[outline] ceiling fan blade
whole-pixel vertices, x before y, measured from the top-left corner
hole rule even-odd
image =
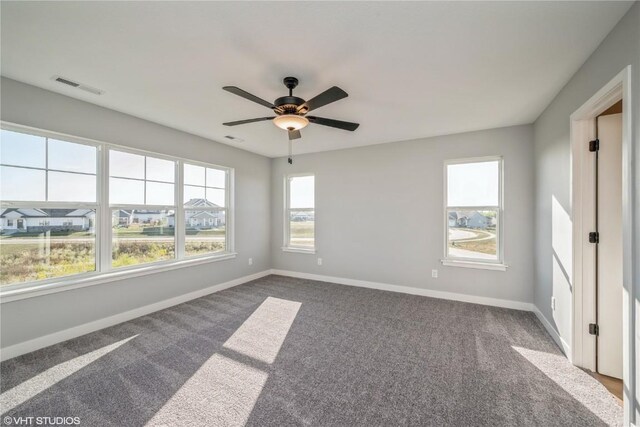
[[[307,111],[311,111],[320,107],[347,97],[348,95],[345,91],[336,86],[334,86],[329,89],[325,91],[313,98],[307,101],[300,107],[307,106]]]
[[[291,130],[289,131],[288,132],[289,140],[299,139],[301,138],[301,134],[299,130]]]
[[[261,117],[263,118],[258,118],[243,120],[223,123],[223,125],[228,126],[234,126],[239,125],[256,122],[263,121],[271,120],[276,117]]]
[[[229,92],[264,106],[272,109],[276,107],[269,102],[262,99],[239,88],[234,86],[226,86],[222,89]]]
[[[338,120],[324,118],[312,116],[306,116],[307,119],[312,123],[318,124],[322,125],[341,129],[351,131],[355,131],[359,127],[358,123],[347,122]]]

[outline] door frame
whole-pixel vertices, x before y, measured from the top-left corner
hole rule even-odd
[[[571,160],[571,183],[573,262],[572,271],[573,277],[571,343],[569,358],[574,365],[594,371],[596,355],[595,336],[588,333],[588,323],[595,323],[596,312],[595,261],[595,245],[588,242],[588,232],[594,231],[595,219],[595,164],[592,160],[593,153],[588,152],[588,141],[596,139],[596,117],[622,99],[623,106],[622,117],[622,204],[623,252],[623,395],[625,424],[629,424],[633,418],[633,410],[631,391],[634,390],[633,355],[634,342],[632,318],[634,296],[632,279],[633,245],[633,225],[632,221],[633,195],[632,109],[631,88],[631,68],[630,64],[570,116]]]

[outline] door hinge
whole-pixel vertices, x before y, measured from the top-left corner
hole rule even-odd
[[[592,335],[598,336],[599,334],[599,327],[598,325],[594,323],[590,323],[589,326],[589,334]]]
[[[590,243],[599,243],[599,232],[590,232],[588,236],[589,242]]]
[[[599,139],[597,139],[589,141],[589,151],[591,152],[595,152],[599,150]]]

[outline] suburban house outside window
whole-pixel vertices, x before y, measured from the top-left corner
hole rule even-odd
[[[95,145],[77,143],[2,129],[0,133],[0,220],[0,285],[5,285],[53,278],[96,271],[96,231],[92,225],[97,211],[97,172],[98,150]]]
[[[283,249],[306,252],[315,252],[315,175],[305,174],[303,175],[291,175],[286,178],[286,196],[285,219],[285,245]]]
[[[488,158],[452,160],[445,163],[445,253],[444,264],[466,263],[470,266],[486,264],[503,267],[502,232],[503,203],[502,182],[502,169],[503,161],[501,157],[486,157]]]
[[[104,143],[3,123],[0,138],[0,283],[3,292],[28,292],[45,284],[61,289],[68,284],[83,286],[102,282],[104,274],[117,270],[119,276],[147,274],[155,271],[232,258],[233,241],[230,232],[233,169],[119,147]]]
[[[184,163],[184,188],[183,195],[185,242],[185,255],[190,256],[222,252],[228,251],[227,226],[227,209],[229,196],[228,189],[229,174],[226,169],[209,167],[195,164]]]

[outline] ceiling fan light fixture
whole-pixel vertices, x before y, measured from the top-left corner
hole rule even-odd
[[[276,126],[284,130],[299,130],[304,128],[309,124],[309,120],[303,116],[292,114],[284,114],[286,115],[281,115],[274,118],[273,121]]]

